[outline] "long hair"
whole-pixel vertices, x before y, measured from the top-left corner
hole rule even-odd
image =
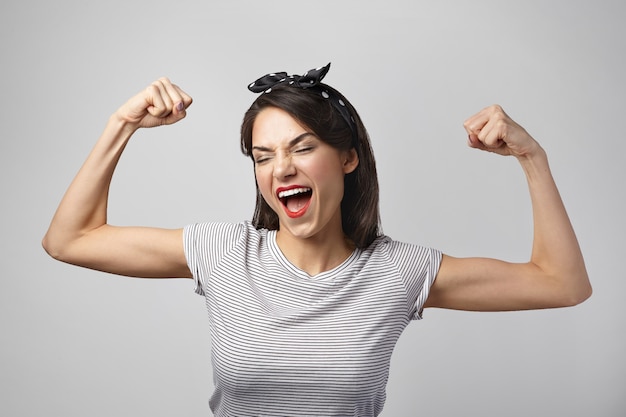
[[[344,194],[341,204],[341,212],[343,232],[358,248],[365,248],[380,234],[379,191],[375,161],[368,134],[356,110],[341,93],[326,84],[319,85],[339,97],[346,106],[354,122],[352,129],[327,99],[323,98],[318,88],[302,89],[285,85],[272,88],[271,92],[261,94],[252,104],[244,116],[241,128],[241,151],[253,160],[252,153],[252,133],[254,121],[262,109],[269,107],[275,107],[287,112],[300,123],[309,128],[320,140],[343,152],[354,147],[360,160],[356,169],[344,177]],[[279,228],[278,216],[263,199],[257,184],[256,189],[256,205],[252,221],[255,227],[275,230]]]

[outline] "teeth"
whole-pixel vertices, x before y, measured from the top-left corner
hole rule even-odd
[[[292,196],[297,194],[304,193],[311,191],[311,189],[307,187],[303,187],[299,188],[296,188],[279,192],[278,195],[279,198],[284,198]]]

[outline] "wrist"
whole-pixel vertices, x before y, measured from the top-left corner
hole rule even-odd
[[[523,155],[517,157],[518,160],[529,180],[545,175],[550,173],[550,169],[547,154],[543,148],[537,144],[536,149]]]
[[[538,142],[533,140],[532,145],[527,147],[523,153],[514,154],[519,161],[523,164],[527,163],[531,163],[535,161],[547,160],[547,155],[545,151]]]
[[[136,123],[130,121],[122,115],[117,111],[109,117],[108,125],[106,126],[111,128],[129,136],[130,137],[133,133],[139,129],[139,125]]]

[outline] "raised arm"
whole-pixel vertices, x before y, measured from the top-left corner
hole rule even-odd
[[[187,109],[192,102],[192,98],[167,79],[161,78],[129,100],[111,116],[101,136],[66,192],[53,218],[42,243],[45,250],[56,259],[76,265],[122,275],[142,277],[191,277],[186,263],[182,243],[182,231],[140,227],[115,227],[107,223],[107,203],[110,183],[120,157],[129,139],[137,129],[172,124],[185,117]]]
[[[464,122],[468,135],[468,142],[471,147],[504,155],[516,156],[527,178],[533,210],[534,235],[530,260],[526,263],[512,263],[486,258],[453,258],[445,255],[425,306],[465,310],[490,311],[519,310],[571,306],[582,302],[591,295],[591,288],[580,247],[550,170],[546,153],[536,141],[498,106],[490,106]]]

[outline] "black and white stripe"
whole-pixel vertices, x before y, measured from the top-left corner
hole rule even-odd
[[[382,410],[392,351],[400,335],[411,319],[418,319],[439,266],[441,253],[435,250],[394,241],[388,237],[378,238],[368,249],[357,250],[338,267],[312,277],[292,265],[282,254],[275,241],[275,231],[257,230],[248,222],[238,224],[208,223],[186,226],[184,236],[185,253],[196,282],[196,292],[205,296],[210,318],[215,391],[209,403],[216,416],[377,416]]]

